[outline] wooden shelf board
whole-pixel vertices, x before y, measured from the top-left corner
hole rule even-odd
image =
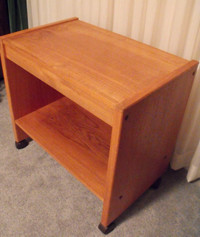
[[[16,120],[15,123],[33,139],[37,142],[62,165],[75,176],[103,201],[104,195],[105,183],[109,150],[111,133],[111,127],[65,97],[62,98],[39,109]]]

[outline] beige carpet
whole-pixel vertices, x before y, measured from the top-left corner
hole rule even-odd
[[[100,221],[102,207],[102,203],[79,182],[45,152],[33,141],[24,150],[18,150],[15,148],[5,91],[0,84],[0,176],[0,237],[16,237],[20,236],[33,237],[41,237],[45,236],[52,237],[87,237],[104,236],[100,232],[97,227]],[[149,190],[136,202],[116,221],[118,227],[108,236],[125,237],[200,237],[200,181],[189,184],[185,180],[186,170],[181,170],[176,172],[170,170],[164,175],[162,183],[158,190]]]

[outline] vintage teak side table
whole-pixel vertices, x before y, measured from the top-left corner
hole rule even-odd
[[[107,233],[115,227],[114,220],[157,180],[158,180],[167,168],[174,149],[176,139],[191,88],[197,65],[197,61],[189,61],[125,37],[81,21],[76,18],[72,18],[67,20],[15,33],[1,37],[1,57],[17,149],[28,145],[26,138],[30,137],[38,143],[61,164],[103,201],[102,218],[99,227],[102,232]]]

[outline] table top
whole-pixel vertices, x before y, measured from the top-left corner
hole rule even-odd
[[[164,85],[174,78],[190,68],[197,62],[189,61],[144,44],[104,29],[97,27],[74,18],[70,20],[61,22],[15,34],[11,37],[5,37],[2,41],[5,46],[5,51],[8,58],[20,65],[25,64],[24,68],[30,72],[37,75],[41,79],[43,78],[56,88],[65,88],[65,95],[70,97],[71,93],[81,99],[83,97],[113,109],[120,108],[124,108],[136,102]]]

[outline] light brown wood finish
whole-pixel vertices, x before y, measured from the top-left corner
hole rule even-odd
[[[121,116],[121,120],[116,123],[116,128],[114,128],[111,143],[111,147],[108,170],[106,193],[101,223],[106,227],[115,219],[141,195],[146,190],[162,175],[167,168],[174,149],[176,139],[191,88],[194,76],[193,73],[196,69],[196,64],[191,69],[155,92],[150,95],[145,99],[123,111],[123,116],[116,115],[118,120]],[[119,147],[114,145],[119,143]]]
[[[78,20],[78,18],[77,17],[74,17],[67,19],[51,23],[35,27],[19,31],[15,32],[11,34],[4,35],[0,37],[0,44],[2,40],[5,39],[12,38],[12,37],[28,33],[41,29],[48,28],[46,27],[54,26],[68,22],[76,20]]]
[[[63,94],[97,116],[107,123],[113,125],[113,113],[115,108],[132,98],[141,99],[144,91],[150,93],[156,89],[156,84],[163,85],[166,83],[166,76],[183,66],[188,62],[185,60],[175,56],[119,35],[77,20],[65,22],[25,33],[20,34],[3,40],[6,50],[6,57],[13,61],[51,86],[55,88]],[[172,79],[168,77],[168,82]]]
[[[110,143],[111,127],[100,120],[65,97],[64,97],[38,110],[16,120],[16,124],[35,140],[60,163],[74,175],[102,200],[104,197],[107,166]]]
[[[20,141],[28,137],[26,133],[25,135],[25,132],[18,127],[17,127],[15,123],[14,112],[14,108],[12,106],[12,100],[10,91],[11,91],[12,86],[10,86],[7,70],[6,58],[5,57],[4,48],[2,42],[0,42],[1,62],[3,71],[4,79],[5,82],[7,95],[8,101],[10,112],[12,123],[14,136],[16,141]]]
[[[7,48],[7,57],[20,66],[30,73],[46,83],[48,85],[54,88],[61,93],[71,99],[75,102],[95,115],[100,118],[107,123],[111,125],[112,125],[113,117],[113,110],[111,109],[99,102],[98,104],[91,100],[91,93],[85,92],[78,89],[72,84],[74,83],[69,84],[69,82],[63,79],[61,75],[58,75],[50,72],[48,67],[43,63],[34,58],[35,59],[30,59],[30,58],[27,54],[27,56],[22,53],[18,52],[18,50],[11,47]],[[30,61],[26,59],[28,59],[29,57]],[[62,66],[65,67],[65,65]],[[12,55],[11,57],[9,56]]]
[[[32,75],[11,61],[5,58],[2,52],[2,62],[4,74],[4,78],[6,86],[9,104],[12,120],[15,138],[17,142],[27,138],[27,134],[22,131],[15,123],[15,120],[53,101],[63,96],[58,92],[41,81],[40,81]]]
[[[163,77],[162,80],[163,81],[159,80],[150,88],[145,89],[132,97],[125,100],[120,104],[118,105],[119,109],[123,109],[123,110],[130,106],[133,106],[133,104],[137,103],[152,93],[152,91],[158,90],[158,89],[162,87],[166,84],[173,80],[177,77],[185,73],[192,68],[194,68],[193,71],[194,69],[193,73],[195,74],[197,65],[199,63],[195,60],[191,60],[179,68],[175,70],[169,74]]]
[[[174,148],[176,138],[192,83],[198,62],[186,60],[125,37],[80,21],[76,17],[68,20],[1,37],[1,54],[8,97],[14,129],[16,142],[30,136],[35,140],[59,162],[72,173],[103,201],[103,210],[101,223],[105,228],[142,194],[156,179],[162,175],[169,163],[170,158]]]

